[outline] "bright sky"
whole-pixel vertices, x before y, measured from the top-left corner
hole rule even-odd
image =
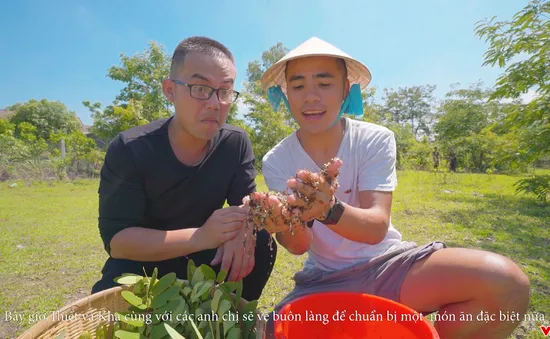
[[[431,84],[437,86],[436,94],[441,98],[453,83],[460,83],[465,87],[479,79],[491,87],[502,70],[482,67],[483,55],[488,45],[473,34],[476,22],[495,15],[500,19],[510,19],[527,4],[528,0],[419,0],[415,1],[323,0],[308,1],[296,0],[220,0],[200,1],[168,0],[158,1],[53,0],[49,1],[9,0],[0,2],[0,108],[35,98],[62,101],[87,124],[93,124],[89,112],[81,103],[85,100],[109,105],[123,85],[106,77],[108,68],[119,64],[121,52],[130,55],[144,51],[151,40],[161,43],[170,55],[179,42],[189,36],[202,35],[217,39],[228,47],[236,57],[238,77],[237,90],[242,88],[248,62],[261,58],[262,52],[279,42],[291,49],[313,36],[323,39],[363,62],[372,70],[373,84],[382,95],[384,88]]]

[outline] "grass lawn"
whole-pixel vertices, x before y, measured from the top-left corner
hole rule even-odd
[[[12,182],[0,182],[0,338],[13,338],[41,317],[69,303],[88,295],[92,285],[100,276],[100,271],[106,258],[97,228],[97,180],[69,182],[37,182],[30,184],[19,182],[16,187],[10,187]],[[531,279],[532,289],[529,313],[545,319],[541,321],[526,321],[518,329],[514,338],[544,338],[539,328],[541,324],[550,326],[550,207],[539,206],[532,198],[514,194],[513,183],[520,178],[511,176],[414,172],[398,172],[399,186],[394,195],[392,222],[403,235],[404,240],[415,241],[420,245],[434,240],[443,241],[449,245],[489,250],[506,255],[521,265]],[[281,246],[273,274],[259,302],[261,308],[267,311],[292,289],[292,275],[301,268],[305,256],[291,256]],[[260,190],[266,190],[263,179],[259,177]]]

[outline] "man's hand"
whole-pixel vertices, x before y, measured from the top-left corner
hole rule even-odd
[[[288,197],[288,204],[294,207],[299,207],[302,209],[301,216],[302,220],[310,221],[314,219],[323,219],[330,208],[333,200],[333,195],[337,188],[337,183],[336,179],[343,161],[336,159],[330,163],[325,172],[317,173],[313,173],[308,171],[302,170],[297,173],[297,179],[290,179],[287,183],[288,186],[294,193]]]
[[[210,217],[205,224],[198,228],[194,236],[201,250],[216,248],[227,241],[236,237],[242,229],[248,214],[248,207],[244,206],[233,206],[216,210]]]
[[[258,192],[254,192],[250,196],[243,199],[244,204],[257,209],[257,213],[252,213],[252,223],[266,229],[271,234],[289,230],[289,222],[287,222],[290,218],[292,212],[287,209],[276,195]]]
[[[255,250],[256,240],[252,232],[252,228],[247,230],[244,226],[236,237],[222,244],[218,249],[214,258],[211,263],[212,266],[217,265],[221,263],[221,270],[227,272],[231,271],[230,275],[227,277],[227,281],[239,281],[252,272],[255,264]]]

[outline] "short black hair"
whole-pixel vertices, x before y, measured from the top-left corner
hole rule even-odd
[[[226,46],[217,41],[207,37],[193,36],[181,41],[178,45],[173,54],[171,61],[170,76],[173,77],[181,66],[183,66],[184,60],[186,55],[191,52],[195,52],[204,53],[213,56],[222,56],[224,55],[230,59],[233,64],[235,62],[232,54]]]

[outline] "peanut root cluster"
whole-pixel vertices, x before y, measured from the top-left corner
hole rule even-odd
[[[338,187],[338,180],[339,170],[333,178],[328,174],[328,167],[337,159],[335,158],[325,165],[317,177],[313,173],[306,170],[305,180],[300,180],[296,175],[296,180],[312,188],[308,191],[312,193],[307,196],[296,188],[288,189],[285,193],[271,192],[267,193],[267,199],[262,195],[250,195],[248,204],[250,209],[250,213],[247,221],[244,226],[249,232],[252,225],[252,231],[255,238],[257,232],[264,229],[271,233],[281,232],[280,228],[276,229],[270,229],[270,225],[284,225],[289,227],[284,230],[289,231],[293,234],[296,227],[304,227],[307,221],[302,218],[304,212],[310,210],[311,206],[317,201],[317,194],[320,190],[325,192],[331,197]],[[306,202],[303,206],[292,205],[287,199],[292,194],[296,197]],[[325,211],[320,215],[314,216],[319,219],[325,218],[329,208],[328,203]],[[268,201],[275,197],[278,202],[278,207],[277,209],[272,205]],[[273,223],[265,223],[269,219],[273,220]],[[274,213],[275,209],[278,213]]]

